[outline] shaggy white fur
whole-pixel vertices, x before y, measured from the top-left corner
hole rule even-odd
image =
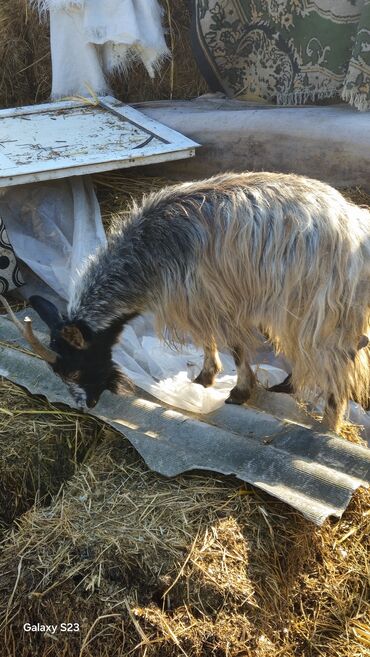
[[[210,345],[213,341],[239,355],[238,376],[244,368],[244,384],[238,379],[236,394],[240,401],[246,400],[253,382],[247,362],[256,345],[256,329],[261,328],[269,337],[277,352],[282,351],[293,364],[292,384],[299,393],[315,390],[326,399],[325,420],[331,429],[338,429],[347,400],[352,396],[358,401],[369,400],[369,349],[359,349],[361,336],[369,333],[370,277],[370,213],[346,200],[340,193],[324,183],[298,176],[270,173],[220,174],[208,180],[178,185],[148,196],[140,206],[134,206],[130,219],[112,235],[107,246],[91,259],[76,289],[76,295],[70,305],[70,318],[84,319],[95,331],[104,329],[120,317],[149,310],[154,313],[158,332],[173,342],[184,342],[190,336],[196,345]]]

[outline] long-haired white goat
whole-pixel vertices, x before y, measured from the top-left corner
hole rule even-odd
[[[340,193],[326,184],[299,176],[270,173],[227,173],[206,180],[177,185],[147,196],[140,205],[134,205],[128,220],[122,222],[109,237],[108,245],[91,257],[79,280],[68,310],[68,318],[62,318],[51,304],[40,298],[33,298],[33,305],[50,327],[53,369],[71,384],[75,394],[82,404],[93,405],[104,388],[118,389],[117,373],[111,360],[111,348],[125,324],[133,316],[149,310],[154,313],[159,334],[181,342],[191,338],[195,344],[206,346],[205,364],[198,381],[209,385],[218,369],[216,344],[234,353],[238,372],[237,385],[231,392],[229,401],[239,403],[247,400],[254,382],[249,360],[255,348],[255,328],[262,327],[277,350],[282,350],[293,365],[292,383],[297,392],[318,391],[326,400],[324,419],[333,431],[339,427],[346,402],[353,395],[359,400],[368,399],[369,381],[368,359],[361,349],[369,328],[370,282],[370,213],[346,200]]]

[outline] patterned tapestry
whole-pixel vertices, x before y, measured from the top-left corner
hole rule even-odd
[[[193,0],[193,46],[199,65],[212,90],[221,90],[231,97],[261,101],[275,101],[279,104],[296,104],[339,96],[362,111],[370,108],[370,0]]]
[[[0,294],[3,294],[22,285],[23,281],[16,259],[14,252],[8,238],[4,224],[0,217]]]

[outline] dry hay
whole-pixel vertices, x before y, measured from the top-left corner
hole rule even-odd
[[[51,68],[48,24],[40,22],[37,11],[30,8],[28,0],[0,0],[0,107],[8,107],[47,101],[51,88]],[[162,0],[165,13],[164,24],[167,30],[167,41],[174,56],[164,63],[155,79],[151,80],[143,66],[136,64],[127,77],[119,76],[111,80],[113,91],[116,97],[126,102],[133,102],[156,99],[191,98],[207,91],[207,87],[199,72],[191,50],[189,31],[190,27],[190,14],[187,0]]]
[[[47,98],[50,92],[50,68],[49,37],[48,30],[41,24],[36,13],[30,9],[28,0],[1,0],[0,7],[0,107],[8,107],[36,102],[41,102]]]
[[[91,416],[82,415],[70,409],[53,407],[47,400],[27,394],[23,389],[3,380],[0,386],[0,522],[8,524],[32,505],[37,497],[39,503],[44,503],[47,497],[57,492],[63,482],[71,477],[88,452],[101,440],[104,431],[100,422]]]
[[[24,389],[2,378],[0,385],[0,531],[34,504],[35,500],[39,503],[46,503],[50,496],[58,492],[63,482],[71,478],[78,466],[104,437],[105,427],[97,418],[79,413],[70,408],[50,404],[46,398],[31,395]],[[26,303],[9,299],[11,306],[15,312],[25,307]],[[1,306],[0,313],[5,314],[5,309]]]
[[[93,179],[101,211],[102,218],[105,229],[109,232],[110,226],[128,215],[133,201],[140,201],[143,195],[153,191],[157,191],[165,186],[174,183],[172,180],[158,176],[149,176],[144,174],[141,168],[119,171],[93,175]]]
[[[347,188],[341,190],[344,196],[348,199],[360,206],[368,208],[370,211],[370,193],[366,192],[363,188],[359,187],[353,187]]]
[[[198,472],[167,480],[149,471],[126,441],[111,432],[48,507],[34,506],[18,520],[18,530],[9,533],[2,547],[0,559],[0,602],[1,638],[4,657],[114,657],[130,655],[153,657],[222,657],[314,657],[318,656],[357,657],[370,655],[369,598],[370,565],[368,548],[370,527],[369,492],[358,492],[341,521],[328,523],[319,530],[288,507],[229,478]],[[23,632],[24,622],[54,624],[79,622],[80,634],[58,633],[55,637]]]

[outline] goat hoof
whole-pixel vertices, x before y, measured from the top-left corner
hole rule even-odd
[[[229,396],[225,401],[226,404],[241,405],[244,403],[244,400],[238,400]]]
[[[275,385],[268,388],[267,389],[268,392],[283,393],[290,394],[294,394],[294,390],[291,379],[293,375],[289,374],[280,384]]]
[[[202,370],[199,375],[195,378],[193,382],[201,385],[206,388],[212,386],[214,382],[215,376],[211,372]]]
[[[251,393],[249,389],[243,389],[233,388],[230,393],[229,397],[225,400],[225,403],[230,404],[241,405],[247,401],[250,397]]]

